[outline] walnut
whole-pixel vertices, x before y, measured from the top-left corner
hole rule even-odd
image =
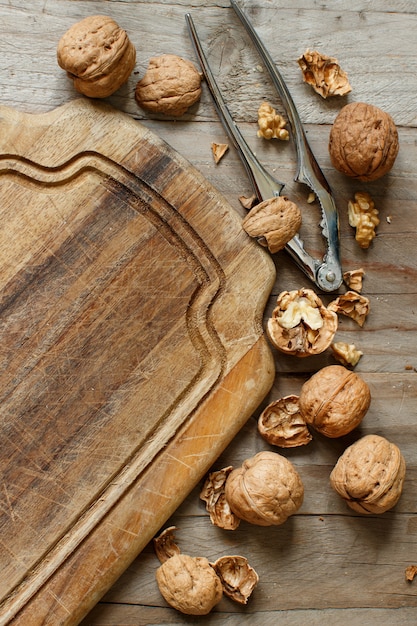
[[[319,354],[327,348],[332,341],[338,325],[338,320],[336,312],[327,309],[312,289],[303,288],[299,290],[282,292],[277,299],[277,305],[267,323],[267,333],[270,340],[275,347],[285,353],[302,357]]]
[[[240,520],[231,510],[225,496],[225,488],[226,480],[233,469],[232,465],[227,467],[210,473],[207,478],[200,493],[200,499],[206,503],[206,510],[209,512],[211,521],[214,525],[227,530],[234,530],[239,526]]]
[[[308,444],[312,438],[305,421],[300,412],[298,396],[292,395],[281,398],[271,403],[263,410],[258,420],[258,430],[262,437],[270,444],[286,448],[295,447]]]
[[[301,225],[301,213],[297,205],[284,196],[278,196],[262,202],[253,207],[244,219],[242,225],[245,231],[251,236],[256,238],[260,244],[268,248],[271,253],[275,253],[284,248],[287,243],[295,236]]]
[[[333,166],[339,171],[350,177],[363,181],[370,181],[378,179],[387,173],[392,167],[399,151],[398,134],[394,121],[390,115],[375,106],[361,102],[353,102],[343,107],[336,118],[330,131],[329,152]]]
[[[302,504],[304,495],[304,488],[300,477],[291,462],[284,457],[274,452],[263,451],[244,461],[241,467],[234,469],[227,479],[225,492],[226,498],[233,512],[240,518],[250,523],[262,526],[279,525],[285,522],[289,516],[295,513]]]
[[[378,216],[379,212],[376,207],[370,195],[365,192],[357,192],[354,197],[354,201],[350,200],[348,203],[348,218],[350,226],[356,228],[356,232],[355,239],[363,249],[368,248],[371,242],[376,237],[375,229],[380,222]]]
[[[402,491],[406,468],[405,461],[398,447],[383,437],[371,434],[363,437],[347,448],[338,461],[331,473],[330,478],[331,485],[354,511],[367,514],[379,514],[391,509],[398,501]]]
[[[241,556],[226,556],[218,558],[212,565],[214,569],[221,581],[224,594],[240,604],[247,604],[248,600],[259,581],[259,577],[255,570],[250,566],[246,558]]]
[[[333,438],[339,437],[347,434],[360,424],[370,405],[371,397],[369,386],[358,374],[340,365],[331,365],[323,368],[311,376],[302,386],[299,399],[300,411],[306,422],[319,432],[328,437]]]
[[[333,352],[334,357],[341,363],[345,366],[349,366],[355,367],[359,361],[364,352],[358,350],[354,344],[350,344],[343,342],[336,342],[330,345]]]
[[[197,102],[201,95],[201,82],[202,76],[191,62],[176,55],[166,54],[151,58],[145,76],[136,84],[135,97],[138,104],[143,108],[153,112],[178,117],[184,114],[188,108]]]
[[[227,151],[229,147],[228,144],[223,144],[214,143],[214,141],[211,145],[212,152],[215,163],[218,164],[223,157]]]
[[[351,90],[347,74],[339,65],[337,59],[320,53],[316,51],[307,50],[297,61],[303,73],[303,81],[312,86],[314,90],[324,98],[337,95],[342,96],[348,94]]]
[[[359,268],[359,269],[347,271],[343,273],[343,279],[349,288],[359,293],[362,289],[363,278],[365,274],[364,268]]]
[[[337,299],[332,302],[328,305],[328,309],[335,311],[338,314],[342,314],[354,320],[359,326],[363,327],[370,310],[370,303],[368,298],[353,291],[347,291],[346,293],[338,296]]]
[[[259,129],[256,136],[269,140],[275,138],[282,140],[289,140],[289,135],[288,131],[285,127],[286,123],[285,119],[280,115],[276,113],[275,109],[268,103],[264,102],[260,106],[258,110],[258,123]]]
[[[95,98],[104,98],[114,93],[128,78],[134,68],[136,59],[136,50],[125,31],[110,17],[101,15],[96,15],[88,17],[73,25],[59,40],[57,51],[57,60],[60,67],[66,71],[69,77],[73,79],[74,86],[77,91],[87,96]]]

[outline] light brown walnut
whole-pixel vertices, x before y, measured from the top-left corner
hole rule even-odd
[[[136,59],[136,51],[126,32],[110,17],[102,15],[95,15],[87,17],[74,25],[59,39],[57,51],[57,60],[60,67],[66,71],[68,75],[73,81],[74,86],[77,91],[92,98],[103,98],[112,94],[126,82],[134,68]]]
[[[275,452],[263,451],[244,461],[241,467],[234,469],[226,481],[225,494],[231,509],[238,517],[250,523],[262,526],[280,525],[286,521],[288,517],[296,512],[302,504],[304,495],[304,488],[300,476],[290,461]]]
[[[202,76],[192,62],[172,54],[165,54],[160,56],[151,58],[145,76],[136,84],[135,97],[139,106],[152,112],[177,117],[181,116],[194,104],[201,98],[201,82]]]
[[[360,513],[371,514],[383,513],[395,506],[401,496],[406,470],[405,460],[398,447],[383,437],[372,434],[363,437],[347,448],[338,461],[331,473],[330,478],[331,485],[353,510]]]
[[[331,344],[331,348],[335,359],[345,366],[350,366],[355,367],[364,353],[356,348],[355,344],[349,344],[345,342],[336,342]]]
[[[398,132],[392,117],[387,113],[375,106],[361,102],[353,102],[344,106],[337,116],[330,131],[329,152],[333,166],[339,171],[350,177],[363,181],[373,181],[387,174],[393,166],[399,150]]]
[[[299,398],[300,411],[306,422],[323,435],[332,438],[340,437],[350,432],[360,424],[369,408],[371,400],[371,395],[369,386],[358,374],[341,365],[330,365],[321,369],[311,376],[302,386]]]
[[[253,207],[244,219],[242,224],[245,231],[252,237],[256,238],[260,244],[268,248],[271,253],[275,253],[284,248],[287,243],[294,237],[300,228],[302,219],[300,210],[297,205],[284,196],[279,196],[264,201]]]
[[[354,200],[349,200],[348,205],[348,219],[350,226],[356,229],[355,239],[362,249],[367,249],[376,235],[376,228],[380,222],[378,209],[377,209],[371,196],[366,192],[357,192],[354,196]]]
[[[263,102],[258,109],[258,123],[259,129],[257,132],[257,136],[268,140],[273,139],[278,139],[286,141],[289,140],[289,131],[285,128],[286,124],[285,119],[279,114],[277,114],[274,108],[268,102]]]

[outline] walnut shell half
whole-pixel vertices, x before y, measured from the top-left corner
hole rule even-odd
[[[402,491],[406,468],[405,461],[398,447],[381,436],[371,434],[363,437],[347,448],[336,464],[330,476],[330,481],[332,486],[346,502],[350,508],[360,513],[382,513],[393,507],[399,499]]]
[[[375,106],[361,102],[353,102],[343,107],[336,118],[330,132],[329,151],[333,166],[339,171],[350,177],[363,181],[370,181],[375,180],[383,176],[392,168],[399,150],[398,133],[392,117],[387,113]]]
[[[296,447],[307,444],[313,439],[304,419],[300,413],[298,396],[290,395],[279,399],[269,404],[262,412],[258,420],[258,430],[262,437],[270,444],[285,448]]]
[[[302,386],[299,398],[300,411],[306,422],[319,432],[328,437],[333,438],[339,437],[347,434],[360,424],[370,405],[371,397],[369,386],[358,374],[340,365],[331,365],[321,369],[308,379]]]
[[[283,456],[273,452],[263,451],[244,461],[241,467],[233,470],[226,481],[225,492],[226,498],[233,512],[240,518],[250,523],[262,526],[280,525],[286,521],[288,517],[296,512],[303,502],[304,488],[300,476],[290,461]]]
[[[95,15],[88,17],[73,25],[60,39],[57,50],[57,60],[60,67],[66,71],[69,77],[73,79],[75,89],[84,95],[95,98],[104,98],[115,92],[128,78],[134,68],[136,59],[136,51],[126,32],[110,17],[102,15]]]

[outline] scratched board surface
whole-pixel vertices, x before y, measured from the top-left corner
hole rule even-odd
[[[276,273],[269,257],[244,233],[239,217],[193,168],[154,135],[127,116],[107,106],[78,100],[48,114],[34,116],[1,109],[0,199],[1,389],[0,419],[2,488],[0,513],[1,543],[0,622],[33,623],[41,615],[55,623],[57,616],[53,598],[72,608],[68,623],[73,623],[113,581],[188,493],[268,391],[273,381],[273,363],[262,332],[262,312]],[[71,558],[82,562],[83,576],[71,577]]]

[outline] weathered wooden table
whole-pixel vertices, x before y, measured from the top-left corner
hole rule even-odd
[[[281,526],[266,529],[242,523],[236,531],[228,532],[212,527],[196,487],[164,526],[175,525],[177,539],[183,552],[213,560],[225,554],[244,554],[259,574],[260,582],[247,606],[241,607],[225,598],[201,623],[254,624],[379,624],[416,624],[417,615],[417,583],[405,581],[405,567],[417,563],[416,480],[417,413],[416,254],[417,216],[416,113],[417,91],[417,12],[414,1],[359,0],[316,3],[312,0],[241,2],[283,74],[298,108],[312,147],[334,191],[340,213],[343,270],[365,268],[364,294],[370,298],[371,312],[363,329],[347,318],[341,319],[336,339],[356,344],[364,353],[355,370],[371,385],[372,405],[359,430],[337,441],[315,435],[309,446],[281,451],[297,466],[305,486],[305,500],[298,513]],[[132,92],[152,56],[170,52],[195,61],[184,18],[186,11],[191,13],[232,112],[248,140],[266,166],[288,184],[288,190],[303,206],[303,237],[308,248],[320,252],[317,206],[305,204],[306,191],[291,183],[296,164],[291,146],[266,142],[256,137],[256,113],[261,100],[269,100],[280,112],[280,105],[261,63],[227,1],[119,1],[11,0],[0,3],[0,103],[30,113],[46,112],[79,97],[56,62],[56,41],[73,23],[89,15],[101,13],[112,16],[127,31],[137,50],[137,66],[129,81],[108,102],[149,128],[190,161],[223,195],[240,216],[246,214],[237,198],[252,195],[245,171],[232,147],[217,166],[211,156],[211,142],[228,142],[205,84],[200,103],[178,120],[148,114],[136,105]],[[329,487],[329,473],[345,446],[366,432],[381,434],[400,446],[407,464],[404,492],[396,508],[382,515],[359,516],[350,511]],[[400,152],[391,174],[371,184],[355,184],[332,169],[327,150],[330,125],[343,104],[353,101],[369,102],[389,112],[399,128]],[[81,623],[85,626],[105,626],[197,623],[197,619],[181,615],[166,605],[159,593],[154,577],[158,562],[150,543]],[[239,464],[246,458],[269,447],[257,433],[257,416],[264,405],[287,394],[298,393],[303,382],[316,370],[335,361],[329,351],[318,357],[299,360],[275,353],[276,383],[261,405],[212,468]],[[353,91],[346,97],[324,100],[303,83],[296,60],[308,47],[336,57],[349,76]],[[381,215],[376,238],[368,250],[359,249],[347,219],[347,202],[359,189],[370,192]],[[311,285],[284,252],[275,255],[277,278],[265,312],[265,320],[273,309],[278,292]],[[333,296],[323,295],[325,303]]]

